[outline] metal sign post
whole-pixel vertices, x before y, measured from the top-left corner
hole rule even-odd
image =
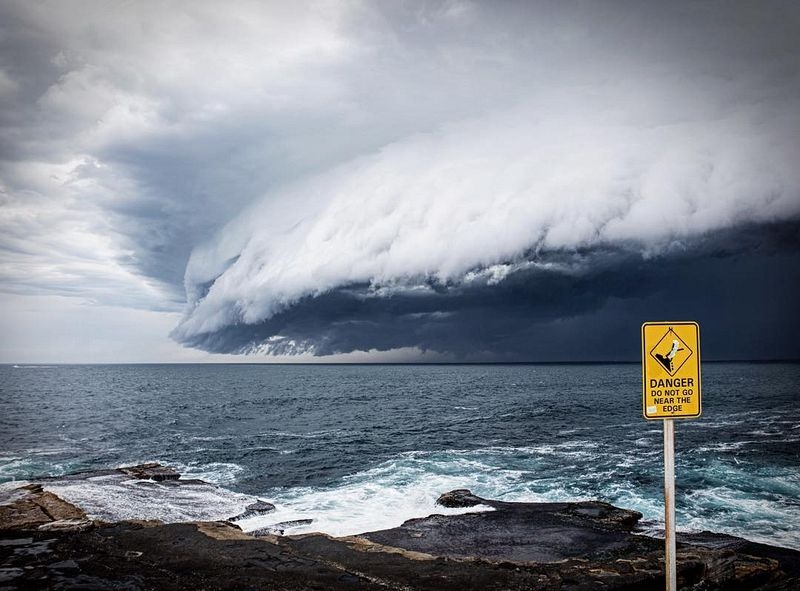
[[[677,591],[676,567],[675,514],[675,482],[674,459],[674,424],[672,419],[663,419],[664,447],[664,486],[665,508],[665,576],[667,591]]]
[[[699,324],[689,321],[676,322],[648,322],[642,325],[642,348],[643,414],[646,419],[663,421],[664,441],[665,552],[665,579],[667,591],[677,591],[675,523],[675,464],[674,419],[698,418],[702,412],[701,395],[701,374],[699,332]]]

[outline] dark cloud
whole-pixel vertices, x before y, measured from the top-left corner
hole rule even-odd
[[[367,285],[349,285],[303,301],[262,323],[233,325],[184,342],[191,346],[224,353],[266,350],[281,354],[310,350],[318,355],[409,347],[452,352],[461,360],[551,361],[568,360],[635,360],[639,350],[639,325],[648,320],[693,319],[702,323],[704,354],[710,359],[769,358],[800,357],[800,319],[795,306],[800,297],[800,222],[742,227],[703,236],[678,249],[645,260],[639,253],[622,248],[589,250],[582,252],[542,254],[539,259],[580,260],[581,273],[536,269],[518,270],[496,285],[436,286],[429,291],[376,296]]]

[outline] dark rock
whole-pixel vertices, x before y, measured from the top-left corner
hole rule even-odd
[[[118,580],[95,576],[89,576],[81,574],[75,576],[66,576],[54,577],[52,588],[61,591],[142,591],[143,588],[139,585],[138,577],[129,577],[128,580]]]
[[[484,500],[472,494],[470,490],[466,489],[456,489],[443,494],[437,499],[436,504],[449,508],[459,508],[476,506],[484,503]]]
[[[12,568],[0,568],[0,584],[8,583],[13,581],[17,579],[25,574],[23,569],[11,567]]]
[[[230,521],[237,521],[260,515],[268,514],[275,511],[275,506],[269,502],[258,500],[259,501],[246,506],[245,511],[234,517],[227,519]]]
[[[258,500],[258,501],[247,506],[246,510],[255,514],[264,514],[269,513],[275,511],[275,506],[269,502]]]
[[[72,559],[63,561],[50,564],[46,567],[49,569],[64,572],[76,572],[80,570],[78,563]]]
[[[607,547],[562,559],[547,562],[494,559],[479,557],[451,559],[448,546],[432,546],[429,553],[408,550],[402,546],[390,546],[370,541],[371,535],[337,539],[318,534],[277,538],[277,543],[310,558],[325,559],[375,581],[381,581],[387,588],[452,590],[487,589],[523,589],[556,591],[601,589],[622,591],[664,589],[663,560],[663,542],[647,538],[631,539],[629,547],[610,552]],[[798,587],[771,587],[774,582],[795,586],[798,581],[784,576],[776,562],[739,554],[733,556],[732,570],[728,570],[713,582],[705,577],[707,567],[724,558],[717,551],[693,548],[680,548],[677,555],[678,587],[700,591],[790,589]],[[456,522],[467,520],[462,532],[469,530],[476,514],[455,516]],[[494,547],[496,540],[487,536],[482,543]],[[538,534],[534,525],[527,533],[528,538]],[[641,537],[615,532],[615,536]],[[507,552],[514,542],[507,540]]]
[[[0,547],[7,546],[5,547],[24,546],[33,543],[33,538],[27,537],[23,538],[0,539]]]
[[[114,590],[155,589],[167,591],[184,591],[188,589],[227,590],[254,589],[290,591],[305,591],[310,589],[385,591],[385,585],[373,583],[345,568],[299,554],[265,539],[258,540],[246,535],[232,524],[221,522],[165,524],[147,526],[128,523],[108,524],[89,531],[72,534],[60,534],[59,542],[54,546],[56,554],[43,562],[31,557],[22,559],[9,557],[7,566],[0,554],[0,567],[7,570],[7,579],[14,589],[49,589]],[[31,570],[24,570],[24,566],[36,566]]]
[[[492,509],[451,516],[437,515],[407,521],[399,527],[345,538],[335,538],[322,534],[274,536],[290,528],[313,523],[309,519],[280,522],[249,535],[232,522],[222,521],[165,524],[157,522],[94,523],[91,529],[51,527],[51,532],[34,529],[0,531],[0,587],[15,589],[160,589],[167,590],[204,589],[359,590],[388,589],[451,591],[517,589],[556,591],[601,589],[633,591],[664,588],[664,541],[631,532],[640,514],[600,502],[560,503],[512,503],[481,499],[464,490],[455,492],[455,502],[476,500]],[[678,587],[698,591],[785,591],[800,589],[800,552],[706,532],[679,535],[677,554]],[[34,500],[47,493],[35,487],[20,491],[4,503],[34,503],[42,513],[64,509],[56,495],[37,505]],[[261,500],[254,509],[270,511]],[[69,520],[50,516],[48,523]]]
[[[616,554],[636,553],[642,544],[654,549],[663,543],[645,538],[634,537],[621,527],[609,527],[609,517],[616,508],[602,503],[510,503],[486,501],[495,510],[450,516],[436,515],[407,521],[397,528],[363,534],[362,537],[379,544],[432,555],[456,559],[480,558],[490,560],[547,563],[580,557],[587,558]]]
[[[629,531],[637,524],[642,517],[640,512],[619,508],[607,503],[599,501],[587,501],[583,502],[570,504],[562,513],[565,516],[581,521],[587,520],[595,527],[604,527]]]
[[[13,551],[15,556],[31,556],[38,557],[44,555],[48,555],[52,553],[52,545],[57,539],[41,539],[17,548]]]
[[[591,517],[579,524],[570,509],[583,503],[525,504],[505,503],[495,511],[454,516],[436,516],[408,522],[399,528],[339,540],[322,534],[254,539],[229,522],[178,524],[126,523],[101,525],[89,531],[75,533],[57,532],[50,554],[15,554],[0,562],[11,588],[138,589],[276,589],[287,590],[316,589],[392,589],[448,591],[518,589],[557,591],[585,589],[663,589],[663,541],[609,529],[601,521],[598,527],[591,526],[592,517],[602,520],[604,512],[578,511]],[[731,550],[684,544],[678,545],[678,587],[709,591],[736,590],[775,591],[797,589],[798,579],[784,574],[780,560],[747,555]],[[494,559],[479,557],[447,561],[460,537],[469,536],[476,524],[484,535],[483,546],[503,546],[507,555],[513,555],[513,544],[527,545],[544,530],[566,558],[550,561]],[[528,523],[516,541],[484,527],[475,519],[491,515],[515,515]],[[406,549],[406,540],[395,531],[413,529],[424,532],[428,542],[427,553]],[[42,544],[36,532],[33,536],[17,537],[18,543]],[[370,539],[387,532],[395,532],[384,544]],[[580,545],[581,555],[566,548],[570,540]],[[307,524],[302,519],[287,524]],[[623,546],[609,548],[622,539]]]
[[[754,542],[733,536],[705,531],[691,534],[679,532],[676,536],[678,544],[714,549],[722,549],[732,551],[738,554],[745,554],[751,556],[775,560],[779,562],[783,571],[790,576],[800,578],[800,552],[786,548],[778,547]]]
[[[156,481],[177,480],[180,478],[180,473],[169,467],[156,463],[148,463],[130,467],[126,467],[119,469],[124,473],[135,478],[142,479],[147,479]]]

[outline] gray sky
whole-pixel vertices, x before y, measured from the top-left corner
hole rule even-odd
[[[138,2],[9,2],[0,7],[0,362],[261,360],[266,353],[285,359],[364,360],[533,360],[636,359],[639,326],[644,320],[689,319],[700,320],[705,353],[713,358],[800,358],[800,165],[800,5],[795,2]]]

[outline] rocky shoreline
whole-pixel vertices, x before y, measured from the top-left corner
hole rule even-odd
[[[569,503],[510,503],[479,498],[467,490],[449,491],[436,502],[444,507],[475,507],[476,512],[413,519],[391,529],[338,538],[322,534],[282,535],[296,523],[282,522],[273,505],[263,500],[224,496],[220,489],[202,481],[181,479],[177,472],[159,464],[147,464],[114,470],[90,472],[7,487],[0,498],[0,589],[170,590],[195,589],[393,589],[414,590],[519,589],[572,590],[591,589],[646,590],[663,588],[663,541],[639,534],[634,529],[642,515],[598,501]],[[707,532],[679,536],[677,559],[679,587],[699,591],[736,589],[770,591],[800,590],[800,552],[751,542],[740,538]],[[103,512],[73,503],[52,491],[71,491],[65,483],[88,481],[110,486],[126,485],[135,496],[145,494],[155,484],[180,498],[179,491],[217,493],[237,511],[222,520],[170,522],[129,518],[111,521],[97,516]],[[237,524],[245,519],[276,513],[274,524],[247,533]]]

